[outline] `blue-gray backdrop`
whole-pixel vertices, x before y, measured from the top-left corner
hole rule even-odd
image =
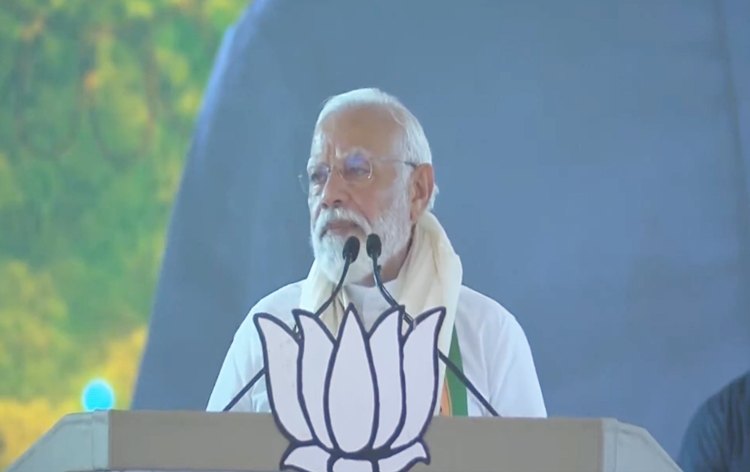
[[[133,405],[137,409],[203,409],[235,329],[256,300],[282,285],[305,277],[310,263],[307,208],[296,177],[304,168],[316,115],[325,97],[353,88],[374,85],[399,96],[420,118],[432,143],[440,194],[436,209],[465,265],[465,283],[499,300],[516,315],[529,335],[550,415],[611,416],[646,427],[674,455],[688,418],[699,403],[727,380],[750,367],[750,211],[748,192],[750,148],[750,2],[743,0],[578,0],[573,2],[519,0],[454,2],[380,0],[376,2],[257,0],[227,33],[207,89],[171,222],[149,336]]]

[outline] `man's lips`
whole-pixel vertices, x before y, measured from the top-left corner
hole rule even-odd
[[[359,225],[353,222],[344,220],[336,220],[326,224],[323,229],[321,236],[325,236],[328,232],[332,232],[335,234],[343,234],[351,232],[351,231],[360,229]]]

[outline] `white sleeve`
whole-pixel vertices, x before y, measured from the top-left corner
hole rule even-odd
[[[219,373],[207,405],[206,411],[222,411],[227,404],[239,393],[262,366],[262,353],[259,337],[251,316],[249,314],[238,330],[228,351]],[[255,412],[255,406],[252,397],[253,388],[243,395],[230,411]],[[262,378],[255,387],[258,387],[264,383]]]
[[[500,332],[491,345],[497,346],[488,360],[489,371],[495,375],[490,375],[490,402],[500,415],[504,417],[534,417],[547,418],[547,413],[531,350],[526,335],[514,316],[508,314],[500,325]]]
[[[206,411],[223,411],[224,407],[231,401],[244,386],[246,382],[245,376],[240,373],[236,360],[238,348],[236,338],[232,343],[228,351],[221,368],[207,405]],[[231,411],[253,411],[250,394],[249,392],[241,398]]]

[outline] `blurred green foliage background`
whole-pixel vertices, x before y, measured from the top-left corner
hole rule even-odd
[[[245,8],[249,0],[1,0],[0,5],[0,470],[5,468],[63,415],[81,410],[81,390],[90,379],[101,376],[114,387],[118,408],[128,408],[144,341],[172,201],[176,193],[196,114],[223,32]]]

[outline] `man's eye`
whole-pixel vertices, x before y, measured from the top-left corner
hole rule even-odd
[[[322,183],[324,183],[327,178],[327,172],[326,172],[322,170],[318,170],[310,174],[309,178],[311,184],[318,185]]]
[[[345,171],[348,177],[356,178],[367,177],[369,174],[369,168],[361,166],[346,166]]]
[[[354,154],[345,161],[343,170],[347,179],[360,179],[369,177],[371,170],[371,165],[369,159],[360,154]]]

